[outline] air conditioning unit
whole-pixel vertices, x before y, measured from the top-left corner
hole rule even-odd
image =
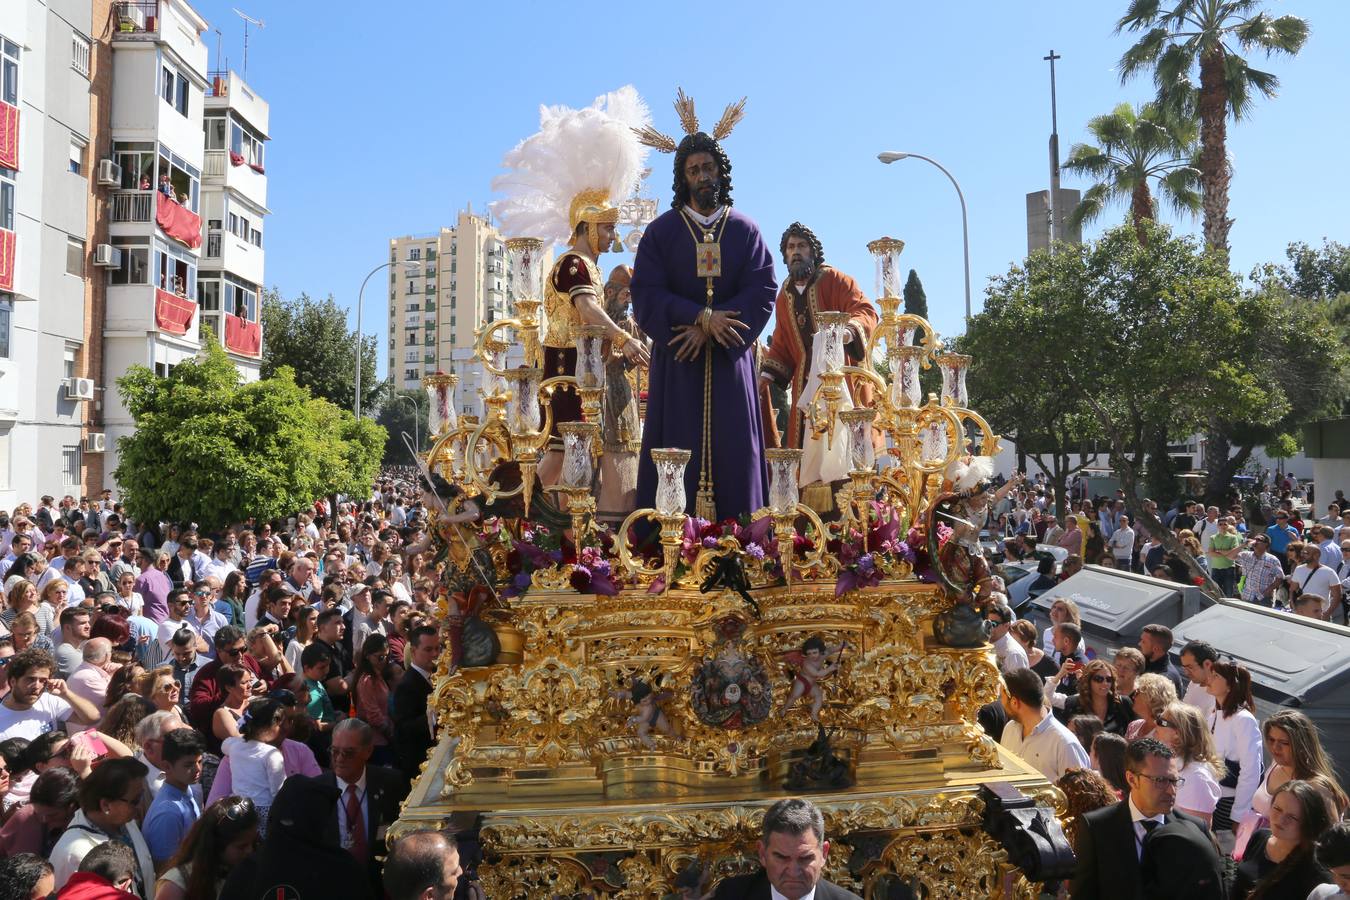
[[[103,159],[98,162],[97,177],[98,184],[102,186],[115,187],[119,186],[121,182],[121,167],[111,159]]]
[[[95,384],[92,379],[84,378],[70,378],[66,386],[66,400],[93,400],[95,391]]]
[[[108,244],[97,244],[94,256],[94,266],[114,268],[120,267],[121,263],[121,249]]]
[[[86,452],[95,453],[100,453],[105,452],[106,446],[106,434],[97,432],[90,432],[85,439],[84,448]]]

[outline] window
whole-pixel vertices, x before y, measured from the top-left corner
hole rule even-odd
[[[120,187],[125,190],[151,190],[155,182],[155,144],[148,142],[114,142],[113,147],[113,159],[121,167],[122,177]]]
[[[0,293],[0,359],[9,359],[11,355],[11,327],[13,307],[13,294]]]
[[[157,238],[154,243],[153,271],[155,285],[160,289],[174,293],[188,299],[197,295],[197,280],[196,257],[185,249],[171,245]]]
[[[64,446],[62,453],[62,462],[64,485],[67,489],[79,487],[81,482],[80,474],[80,445]]]
[[[163,191],[167,189],[173,194],[173,198],[193,212],[198,212],[201,174],[199,170],[161,144],[159,148],[157,189]]]
[[[240,316],[251,322],[258,321],[258,287],[227,272],[222,275],[224,280],[222,301],[224,312]]]
[[[19,70],[19,45],[5,38],[0,38],[0,100],[13,106],[18,106],[19,90],[18,80]]]
[[[226,150],[226,121],[224,117],[209,117],[204,120],[205,142],[205,150]]]
[[[90,78],[91,43],[88,39],[77,33],[73,33],[71,41],[71,67],[86,78]]]
[[[85,258],[85,242],[68,237],[66,260],[66,273],[82,278],[84,274]]]
[[[119,266],[109,270],[109,283],[112,285],[149,284],[149,249],[148,242],[125,237],[114,244],[121,251],[121,262]]]
[[[218,311],[220,307],[220,292],[221,286],[219,282],[208,280],[198,280],[198,303],[203,311]]]
[[[420,371],[416,369],[405,369],[405,380],[415,380],[420,378]]]
[[[69,171],[74,174],[79,175],[84,175],[84,162],[86,150],[85,145],[72,140],[70,146],[70,152]]]
[[[0,168],[0,228],[12,231],[15,230],[15,189],[14,174],[11,170]]]
[[[186,118],[189,114],[189,79],[172,67],[164,65],[161,72],[161,98]]]
[[[417,261],[421,259],[421,248],[409,248],[408,260]]]
[[[260,168],[263,168],[263,139],[250,129],[238,122],[231,119],[230,150],[242,157],[244,164]]]
[[[63,355],[63,377],[66,384],[71,383],[75,376],[77,349],[67,346]]]

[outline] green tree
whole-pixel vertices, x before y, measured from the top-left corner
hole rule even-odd
[[[1245,300],[1236,281],[1220,259],[1155,223],[1145,222],[1147,241],[1140,241],[1132,224],[1113,229],[1094,243],[1056,253],[1052,278],[1038,279],[1047,285],[1032,302],[1017,302],[1015,327],[1006,333],[1021,335],[1018,346],[1027,359],[1053,360],[1058,385],[1050,390],[1064,395],[1067,416],[1090,416],[1109,453],[1130,507],[1168,549],[1186,558],[1170,532],[1143,508],[1140,475],[1154,436],[1192,434],[1214,415],[1232,419],[1252,419],[1259,410],[1277,418],[1284,415],[1287,406],[1279,387],[1263,384],[1230,349],[1247,341],[1243,333],[1252,320],[1243,315]],[[1012,421],[1011,431],[1035,434],[1043,425],[1036,412]],[[1004,306],[997,302],[979,317],[1002,313]],[[1030,375],[1021,368],[1010,371],[1009,380]],[[1200,579],[1208,577],[1192,561],[1192,570]],[[1009,274],[1014,283],[1021,278],[1016,269]],[[1045,264],[1033,259],[1026,268]]]
[[[1071,226],[1077,228],[1099,217],[1108,205],[1119,200],[1128,200],[1131,218],[1141,241],[1147,236],[1142,222],[1156,219],[1157,203],[1151,193],[1150,182],[1156,183],[1159,195],[1174,211],[1194,214],[1200,210],[1199,171],[1194,164],[1197,132],[1194,120],[1167,115],[1158,104],[1146,104],[1138,111],[1129,103],[1121,103],[1110,113],[1092,118],[1086,127],[1097,143],[1080,143],[1073,146],[1064,168],[1096,179],[1069,217]]]
[[[115,473],[128,513],[139,521],[195,521],[204,529],[218,529],[254,516],[264,519],[292,514],[320,497],[335,493],[365,495],[377,472],[385,433],[371,421],[356,422],[351,413],[315,397],[297,383],[289,367],[270,377],[245,385],[220,345],[208,341],[205,356],[178,364],[167,377],[160,377],[144,366],[133,366],[116,384],[137,429],[117,442],[121,461]]]
[[[1289,433],[1281,433],[1264,445],[1265,453],[1271,458],[1279,461],[1278,470],[1283,472],[1283,461],[1297,454],[1301,449],[1301,444],[1297,437]]]
[[[1031,255],[1024,263],[990,280],[982,312],[972,318],[957,345],[960,352],[973,355],[968,381],[972,407],[981,413],[995,431],[1015,439],[1018,450],[1044,471],[1055,493],[1059,515],[1068,513],[1068,480],[1081,469],[1096,462],[1096,455],[1082,452],[1101,437],[1100,426],[1081,401],[1063,389],[1063,369],[1072,362],[1072,342],[1062,334],[1045,332],[1045,313],[1072,301],[1073,296],[1088,289],[1088,255],[1082,247],[1066,246],[1053,256],[1042,250]]]
[[[405,432],[409,443],[420,440],[419,451],[430,449],[428,429],[429,398],[424,390],[391,390],[387,392],[376,416],[377,423],[384,427],[388,435],[383,451],[383,461],[385,465],[412,465],[414,460],[403,439]]]
[[[1160,102],[1175,114],[1199,118],[1201,147],[1198,159],[1203,193],[1203,232],[1207,246],[1227,256],[1232,221],[1228,215],[1231,173],[1226,144],[1227,117],[1239,121],[1249,114],[1255,93],[1271,98],[1277,93],[1278,79],[1274,74],[1253,68],[1241,52],[1296,55],[1306,42],[1310,30],[1306,20],[1292,15],[1274,17],[1261,10],[1259,0],[1169,0],[1165,9],[1162,0],[1130,0],[1125,14],[1118,22],[1117,31],[1141,32],[1137,42],[1124,53],[1119,64],[1122,81],[1145,71],[1151,71]],[[1191,74],[1198,73],[1198,85]]]
[[[928,307],[924,288],[916,270],[910,268],[907,279],[902,291],[904,313],[928,319]]]
[[[303,293],[291,300],[284,299],[274,287],[264,292],[261,319],[265,337],[261,368],[262,378],[274,377],[283,367],[290,367],[298,384],[309,389],[313,395],[348,409],[352,407],[355,390],[355,331],[347,328],[347,314],[331,295],[320,302]],[[376,378],[378,347],[376,336],[363,336],[361,354],[362,410],[372,410],[378,405],[386,384]]]
[[[1291,242],[1286,249],[1287,265],[1268,264],[1251,273],[1253,280],[1264,283],[1274,279],[1290,295],[1310,300],[1332,301],[1344,294],[1350,294],[1350,246],[1324,239],[1321,248],[1314,248],[1303,242]]]

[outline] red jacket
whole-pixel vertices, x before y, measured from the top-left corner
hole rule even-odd
[[[91,872],[76,872],[56,895],[57,900],[129,900],[139,900],[136,894],[118,889],[101,876]]]

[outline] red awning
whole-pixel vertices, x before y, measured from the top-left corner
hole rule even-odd
[[[197,310],[197,304],[188,299],[157,288],[156,293],[155,318],[156,324],[160,330],[177,335],[185,335]]]
[[[0,101],[0,167],[16,170],[19,168],[19,109],[15,106]]]
[[[157,205],[156,220],[160,228],[169,236],[194,249],[201,245],[201,218],[174,200],[158,192],[156,198]]]
[[[228,349],[237,353],[255,357],[260,356],[261,336],[261,328],[258,322],[250,322],[236,315],[225,315],[225,344]]]
[[[15,269],[16,251],[16,232],[0,229],[0,290],[13,290]]]

